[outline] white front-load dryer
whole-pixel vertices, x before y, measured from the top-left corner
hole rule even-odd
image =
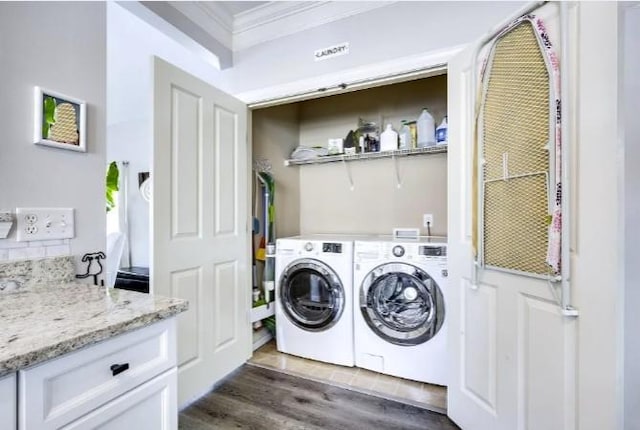
[[[448,292],[447,283],[446,238],[435,238],[431,237],[409,242],[387,241],[355,241],[354,246],[354,334],[356,366],[382,373],[413,380],[441,385],[448,385],[446,310]]]
[[[276,245],[276,333],[277,350],[285,353],[320,361],[347,366],[354,366],[353,337],[353,241],[327,236],[298,236],[298,237],[278,239]]]

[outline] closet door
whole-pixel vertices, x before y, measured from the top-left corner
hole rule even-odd
[[[539,169],[521,172],[522,151],[530,151],[541,159],[553,153],[554,140],[548,138],[555,126],[555,104],[549,95],[553,81],[552,74],[545,78],[546,68],[539,44],[537,22],[527,20],[487,45],[496,47],[486,66],[492,78],[483,80],[483,90],[479,92],[481,67],[488,53],[487,49],[482,50],[474,65],[475,44],[450,60],[448,77],[449,139],[448,167],[449,205],[449,275],[452,303],[448,308],[449,348],[452,367],[448,395],[448,414],[462,429],[485,430],[541,429],[572,429],[576,427],[576,353],[577,323],[575,318],[564,315],[545,277],[546,218],[553,208],[545,187],[545,171],[554,171],[543,159]],[[559,53],[559,8],[557,4],[549,4],[532,12],[542,19],[554,46]],[[486,266],[476,272],[474,247],[484,252]],[[475,139],[484,139],[485,145],[474,155]],[[481,120],[476,138],[476,114]],[[475,105],[471,100],[479,97],[482,103]],[[474,167],[485,176],[474,176]],[[540,118],[539,124],[533,125],[533,117]],[[481,210],[477,204],[481,199],[485,202]],[[549,178],[548,187],[555,184]],[[537,194],[526,194],[537,189]]]
[[[154,133],[152,183],[153,188],[152,211],[152,292],[159,295],[179,297],[189,300],[189,310],[178,317],[178,404],[182,405],[206,392],[213,384],[245,362],[251,354],[251,328],[248,317],[250,298],[248,223],[247,108],[243,103],[162,60],[154,58]]]

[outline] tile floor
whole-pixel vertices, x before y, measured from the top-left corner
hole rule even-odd
[[[255,365],[278,370],[294,375],[328,383],[360,392],[406,403],[432,410],[437,412],[446,413],[446,401],[447,391],[446,387],[422,383],[381,374],[367,370],[353,367],[347,367],[310,360],[282,353],[277,351],[275,341],[271,341],[255,351],[249,363]]]

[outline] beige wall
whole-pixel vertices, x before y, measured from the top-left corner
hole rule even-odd
[[[299,136],[299,128],[298,105],[291,104],[253,111],[252,118],[253,160],[268,160],[272,167],[271,171],[275,178],[276,236],[281,237],[290,236],[299,234],[300,229],[299,200],[300,190],[299,169],[284,166],[284,161],[298,144]],[[262,210],[259,205],[258,214]]]
[[[434,215],[433,235],[443,235],[447,234],[447,163],[446,154],[424,155],[401,158],[397,160],[402,186],[397,188],[393,161],[389,159],[366,160],[356,161],[349,164],[355,188],[350,190],[346,169],[342,163],[334,163],[301,167],[300,183],[301,195],[300,199],[301,233],[316,233],[391,234],[394,227],[421,227],[423,213],[430,213]],[[426,229],[422,229],[422,234],[426,234]]]
[[[327,146],[327,138],[345,138],[349,130],[357,128],[359,118],[385,125],[390,122],[397,132],[400,127],[400,120],[415,120],[424,106],[428,108],[438,124],[446,114],[447,84],[446,75],[441,75],[415,81],[385,86],[334,96],[312,100],[300,103],[300,144],[307,146]]]
[[[446,75],[421,80],[371,89],[294,104],[253,111],[253,159],[268,158],[271,162],[276,182],[277,237],[282,237],[296,234],[325,233],[391,234],[394,227],[422,227],[422,214],[429,213],[434,215],[432,234],[443,235],[447,233],[447,154],[423,155],[399,158],[397,162],[401,185],[397,186],[394,162],[391,158],[352,161],[348,164],[354,184],[351,190],[346,168],[343,163],[333,163],[292,167],[283,167],[283,161],[299,143],[306,146],[326,146],[328,138],[345,137],[349,130],[356,128],[360,117],[370,121],[392,123],[397,131],[402,119],[415,120],[423,107],[428,107],[439,124],[446,112]]]
[[[431,233],[445,235],[447,231],[447,161],[446,154],[400,157],[397,162],[402,186],[398,189],[393,159],[388,158],[353,161],[349,163],[354,186],[351,191],[345,166],[341,162],[300,167],[300,230],[302,234],[315,233],[326,233],[391,234],[394,227],[422,227],[422,214],[429,213],[435,215]],[[397,132],[400,127],[400,120],[415,120],[423,107],[428,107],[438,124],[446,114],[447,86],[446,74],[415,81],[381,87],[309,101],[300,104],[300,143],[307,146],[326,145],[328,138],[345,137],[349,130],[357,128],[359,117],[382,124],[391,123]],[[422,229],[422,234],[427,234],[426,229]]]

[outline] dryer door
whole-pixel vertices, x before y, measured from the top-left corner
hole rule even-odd
[[[423,270],[410,264],[400,263],[388,263],[377,267],[364,278],[360,291],[360,309],[365,320],[370,328],[379,336],[385,340],[394,344],[404,346],[418,345],[426,342],[436,335],[442,326],[445,316],[444,300],[441,290],[434,280]]]
[[[332,327],[339,319],[343,312],[345,304],[345,290],[337,274],[327,265],[320,261],[312,259],[301,259],[295,261],[284,270],[280,279],[279,297],[284,311],[290,321],[297,326],[308,331],[321,331]]]

